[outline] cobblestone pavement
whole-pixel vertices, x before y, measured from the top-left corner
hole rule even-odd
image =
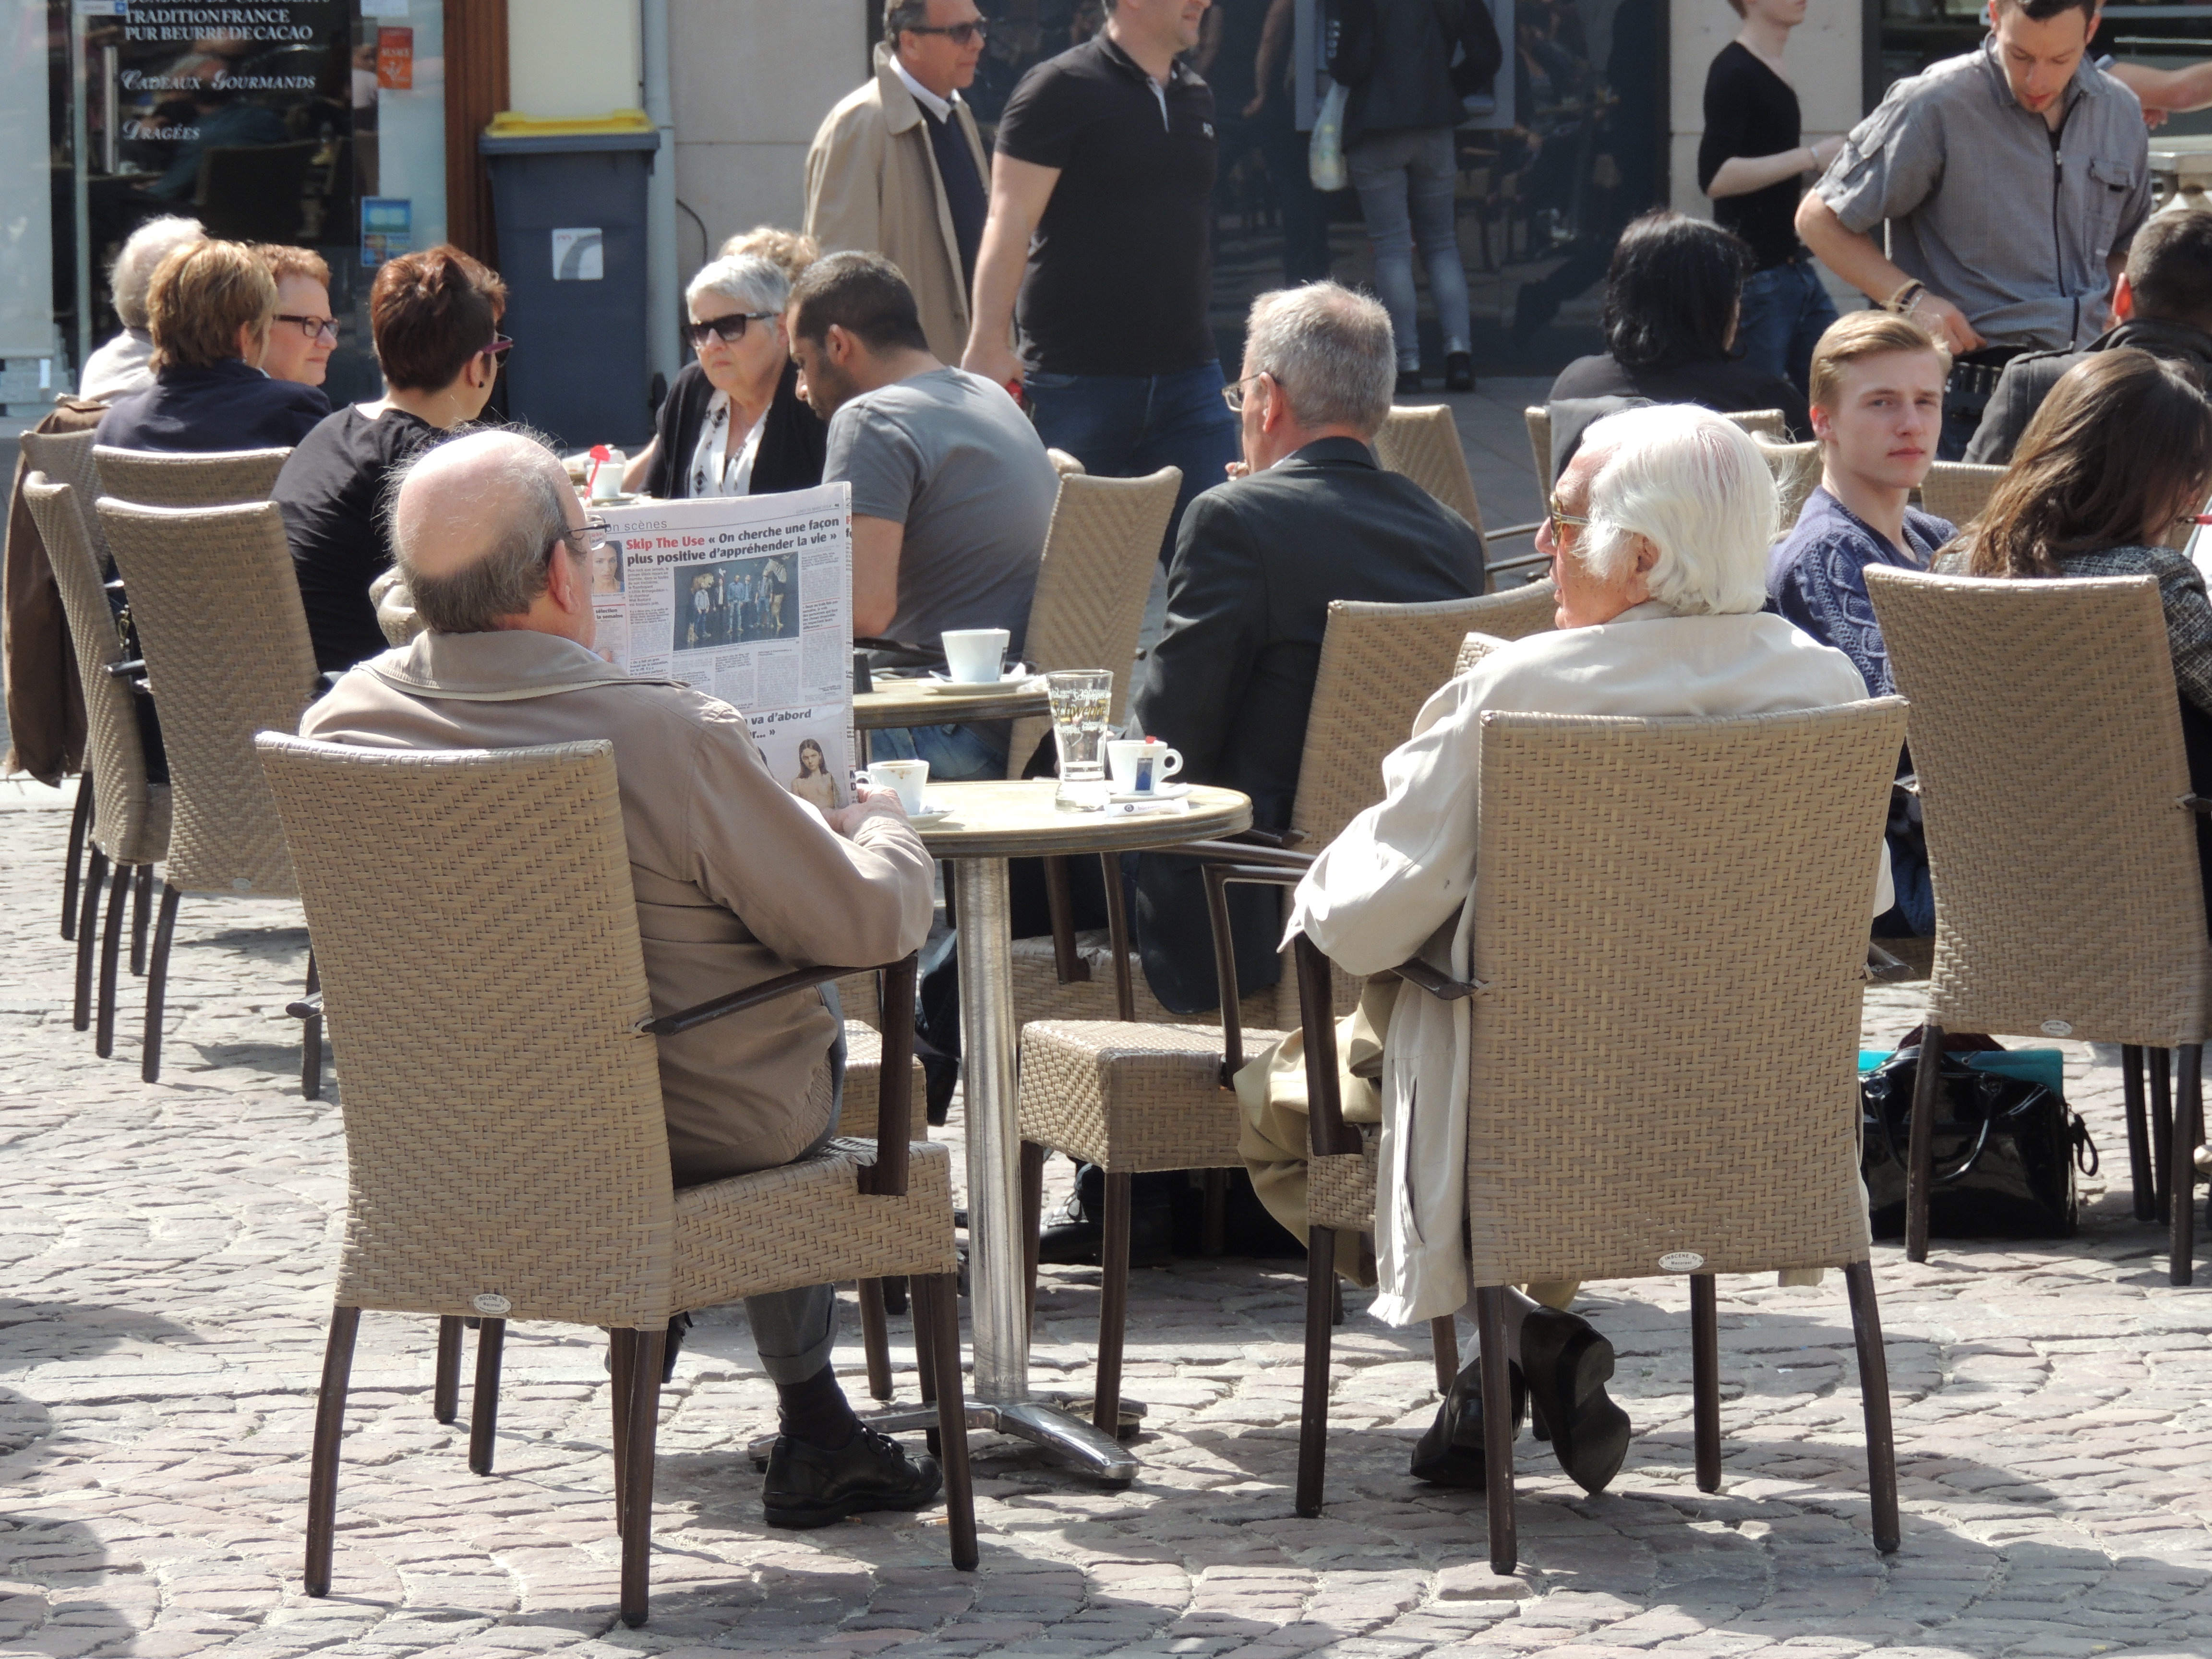
[[[1128,1389],[1151,1405],[1133,1489],[1100,1491],[1003,1441],[977,1439],[982,1570],[952,1573],[938,1517],[882,1517],[804,1534],[767,1530],[744,1443],[771,1419],[740,1314],[715,1311],[687,1348],[663,1419],[652,1624],[633,1633],[617,1624],[607,1388],[595,1334],[540,1325],[510,1334],[495,1476],[469,1475],[461,1437],[431,1420],[431,1322],[375,1314],[364,1320],[345,1453],[333,1595],[311,1601],[299,1589],[307,1447],[343,1187],[337,1110],[296,1094],[296,1029],[280,1017],[303,963],[306,934],[292,907],[191,900],[182,913],[162,1085],[137,1081],[137,982],[127,980],[118,1056],[103,1062],[68,1024],[70,950],[55,933],[64,812],[19,789],[0,802],[0,1648],[11,1654],[493,1655],[726,1651],[944,1655],[1608,1653],[2212,1654],[2211,1289],[2169,1289],[2154,1237],[2102,1183],[2078,1240],[2025,1248],[1940,1246],[1924,1267],[1878,1250],[1905,1509],[1904,1548],[1886,1561],[1870,1547],[1850,1334],[1840,1287],[1778,1290],[1765,1279],[1723,1281],[1725,1489],[1702,1497],[1692,1480],[1686,1285],[1656,1279],[1593,1287],[1587,1307],[1614,1341],[1637,1442],[1611,1492],[1587,1500],[1529,1439],[1521,1441],[1522,1575],[1501,1587],[1487,1574],[1480,1497],[1422,1488],[1405,1474],[1409,1444],[1434,1410],[1425,1334],[1380,1327],[1354,1294],[1338,1338],[1327,1510],[1304,1521],[1291,1509],[1301,1285],[1287,1262],[1188,1262],[1135,1275]],[[1097,1273],[1049,1270],[1037,1352],[1042,1381],[1085,1379]],[[2114,1072],[2069,1048],[2069,1079],[2112,1168],[2125,1169]],[[1908,998],[1883,992],[1869,1006],[1872,1041],[1912,1023]],[[906,1321],[893,1320],[903,1395],[913,1383]],[[860,1393],[858,1337],[838,1357]]]

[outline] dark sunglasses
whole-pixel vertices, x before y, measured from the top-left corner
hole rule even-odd
[[[972,20],[949,26],[928,26],[906,25],[901,32],[926,35],[942,34],[963,48],[988,35],[988,27],[983,20]]]
[[[726,343],[732,343],[744,337],[750,322],[771,320],[779,313],[774,312],[748,313],[740,312],[702,322],[695,321],[686,324],[685,332],[695,348],[703,346],[710,335],[717,336]]]

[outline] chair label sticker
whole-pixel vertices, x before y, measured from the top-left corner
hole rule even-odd
[[[1700,1253],[1692,1251],[1674,1251],[1659,1256],[1657,1265],[1662,1272],[1675,1273],[1694,1273],[1704,1266],[1706,1258]]]
[[[503,1296],[494,1292],[483,1292],[471,1297],[471,1305],[482,1315],[496,1317],[503,1317],[510,1312],[513,1305],[510,1300]]]
[[[2043,1034],[2050,1036],[2062,1038],[2070,1036],[2074,1029],[2070,1022],[2055,1018],[2044,1020],[2039,1028]]]

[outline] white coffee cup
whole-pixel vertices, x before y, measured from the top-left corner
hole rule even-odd
[[[1006,629],[979,629],[945,631],[940,640],[946,657],[951,681],[961,684],[995,684],[1001,678],[1003,660],[1012,636]]]
[[[925,759],[892,759],[875,762],[855,775],[860,781],[895,790],[905,811],[910,817],[923,812],[929,765]]]
[[[1114,740],[1105,745],[1115,793],[1124,794],[1150,794],[1182,769],[1182,758],[1178,751],[1156,739]]]

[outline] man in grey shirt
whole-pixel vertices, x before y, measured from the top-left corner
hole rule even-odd
[[[2100,20],[2096,0],[1988,0],[1991,34],[1977,51],[1943,61],[1891,87],[1880,106],[1850,133],[1842,152],[1797,210],[1796,230],[1821,261],[1879,305],[1912,315],[1954,354],[1940,455],[1962,456],[2006,361],[2026,351],[2083,345],[2110,326],[2112,283],[2150,204],[2147,134],[2136,95],[2087,59],[2086,48]],[[1889,223],[1887,254],[1873,233],[1884,220]]]
[[[854,522],[854,615],[855,635],[932,650],[947,629],[1006,628],[1012,654],[1021,651],[1045,537],[1058,494],[1058,477],[1036,431],[1002,387],[941,362],[927,350],[914,295],[895,265],[872,253],[836,253],[810,267],[793,289],[788,327],[805,398],[830,426],[823,480],[852,484]],[[951,780],[1004,776],[1007,741],[1004,726],[958,725],[875,734],[871,750],[886,758],[908,753],[930,762],[933,777]]]

